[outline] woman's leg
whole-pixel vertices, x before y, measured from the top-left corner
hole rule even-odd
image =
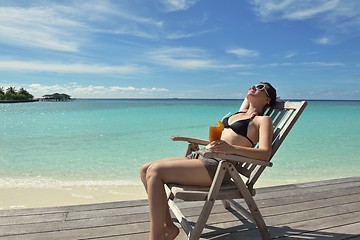
[[[168,158],[155,161],[147,163],[142,166],[140,170],[140,174],[141,180],[143,184],[146,191],[147,193],[147,185],[146,174],[149,167],[153,164],[157,164],[162,162],[181,161],[186,161],[190,159],[188,159],[183,157],[180,157],[176,158]],[[170,235],[174,235],[176,236],[179,232],[179,230],[173,222],[171,217],[168,204],[166,204],[165,218],[164,222],[164,226],[167,231]],[[170,233],[172,232],[173,234]]]
[[[168,236],[170,236],[170,238],[166,238],[171,240],[171,236],[174,236],[174,238],[178,235],[179,231],[177,227],[173,222],[171,217],[169,207],[167,203],[166,206],[164,225],[165,231]],[[178,160],[185,161],[189,159],[183,157],[179,157],[177,158],[169,158],[158,160],[144,164],[141,168],[140,171],[140,177],[146,191],[147,192],[146,174],[148,169],[152,164],[156,163],[174,161],[180,161]]]
[[[147,169],[146,176],[146,180],[150,212],[150,239],[154,240],[157,239],[165,239],[164,224],[167,212],[167,200],[164,185],[166,183],[176,183],[188,185],[210,186],[212,181],[208,173],[201,160],[195,159],[178,158],[177,160],[173,160],[153,162]],[[174,239],[176,235],[171,237],[168,233],[170,239]]]

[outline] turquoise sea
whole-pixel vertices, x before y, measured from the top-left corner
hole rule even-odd
[[[120,99],[110,100],[80,99],[72,102],[42,102],[7,104],[0,104],[0,187],[33,186],[58,184],[66,186],[79,185],[115,185],[140,184],[138,171],[141,165],[149,161],[167,157],[184,155],[186,143],[171,142],[170,136],[177,135],[207,138],[209,125],[213,125],[229,112],[237,112],[242,100],[184,100],[174,99],[130,100]],[[274,166],[265,171],[261,181],[266,182],[290,183],[360,175],[360,101],[310,101],[303,114],[273,159]]]

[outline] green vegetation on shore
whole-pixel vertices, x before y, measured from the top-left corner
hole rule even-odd
[[[11,86],[4,91],[3,87],[0,87],[0,101],[3,100],[14,100],[18,101],[29,100],[33,100],[34,98],[34,96],[28,92],[28,91],[23,88],[21,88],[18,90],[14,89],[16,88]]]

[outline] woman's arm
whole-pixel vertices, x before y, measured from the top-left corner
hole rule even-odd
[[[245,98],[239,110],[239,112],[245,112],[249,109],[249,105],[250,105],[246,97]]]
[[[231,145],[222,140],[218,140],[211,143],[208,148],[210,151],[222,153],[239,155],[260,160],[264,160],[268,161],[271,156],[272,145],[273,129],[272,120],[266,116],[261,118],[259,122],[259,148],[245,147],[241,146]]]

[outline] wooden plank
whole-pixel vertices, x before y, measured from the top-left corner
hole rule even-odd
[[[320,199],[318,201],[325,203],[327,203],[332,200],[330,198],[329,201],[323,201],[330,197],[334,197],[340,191],[329,191],[327,192],[323,192],[319,195],[310,194],[305,195],[305,197],[297,195],[291,198],[287,197],[284,198],[270,199],[260,202],[262,206],[262,211],[264,214],[267,210],[266,207],[272,206],[281,205],[285,207],[288,204],[299,205],[300,202],[304,202],[312,201],[313,196]],[[118,216],[123,216],[123,213],[121,209],[116,210],[116,211],[108,209],[101,210],[97,211],[91,211],[81,215],[81,212],[74,212],[72,218],[68,218],[67,220],[85,219],[95,217]],[[51,220],[51,215],[47,214],[40,216],[42,215],[31,216],[14,217],[13,219],[9,218],[0,218],[1,225],[8,224],[21,223],[25,223],[30,221],[33,219],[40,222],[42,220],[46,222],[51,222],[53,219],[50,221],[49,216]],[[122,224],[126,224],[125,219],[130,222],[135,221],[134,219],[128,218],[123,218]],[[199,214],[192,208],[189,208],[188,212],[195,214]],[[347,194],[346,192],[351,190],[351,188],[346,188],[342,191],[345,191],[344,193],[339,193],[340,195]],[[140,219],[147,219],[148,214],[142,214],[141,217],[139,216]],[[147,206],[142,206],[143,211],[136,211],[138,212],[147,212]],[[217,209],[218,211],[222,211],[222,206],[219,202]],[[134,213],[135,211],[129,211],[134,218],[139,217]],[[63,215],[61,215],[58,221],[63,221]],[[355,200],[358,195],[354,195],[353,197]],[[358,190],[360,188],[353,188],[354,190]],[[352,195],[350,195],[347,197],[351,199]],[[196,207],[200,206],[197,203]],[[37,220],[38,216],[41,219]],[[291,207],[291,205],[287,207]]]
[[[322,204],[318,207],[334,206],[333,201],[341,201],[341,203],[353,203],[352,194],[346,197],[339,195],[341,196],[336,196],[340,199],[332,200],[332,196],[326,197],[326,194],[323,199],[317,200],[313,200],[313,196],[308,195],[310,201],[299,201],[299,196],[297,196],[288,203],[285,198],[279,205],[276,200],[272,199],[271,201],[263,202],[258,202],[258,205],[262,204],[260,210],[264,216],[279,215],[279,213],[290,213],[297,209],[301,211],[301,210],[305,211],[309,207],[308,209],[313,209],[317,207],[316,204]],[[199,215],[199,207],[193,206],[191,207],[182,208],[182,212],[189,217],[195,217]],[[219,201],[218,204],[215,204],[213,209],[212,214],[216,214],[226,212],[222,205]],[[247,209],[246,203],[241,205]],[[354,198],[356,202],[356,198],[354,197]],[[313,203],[312,201],[317,201]],[[267,209],[270,208],[270,210]]]
[[[351,196],[346,199],[349,199],[347,200],[351,202],[355,201],[355,204],[358,204],[356,200],[358,196],[358,195],[354,196]],[[322,213],[324,209],[326,214],[327,210],[330,210],[328,209],[324,208],[319,210],[321,211]],[[321,200],[323,201],[318,201],[318,203],[323,203],[326,201]],[[338,199],[333,200],[336,202],[336,201],[340,201],[338,200],[342,197],[338,197],[340,198]],[[224,217],[221,217],[222,221],[224,221]],[[350,206],[351,208],[354,206]],[[209,222],[211,219],[210,217]],[[276,212],[278,211],[273,211]],[[282,217],[284,217],[283,215]],[[356,209],[356,206],[355,207]]]
[[[125,208],[142,206],[147,205],[147,200],[138,200],[134,201],[125,201],[113,202],[97,204],[89,204],[77,205],[63,206],[55,207],[37,208],[18,209],[6,210],[0,210],[0,217],[13,216],[21,216],[35,214],[44,214],[61,213],[73,211],[90,211],[102,209]]]
[[[270,223],[269,227],[270,235],[274,238],[279,238],[281,239],[288,236],[297,236],[300,240],[303,235],[313,232],[329,229],[329,231],[334,228],[345,225],[355,226],[360,220],[359,214],[349,213],[344,214],[322,218],[320,219],[315,219],[284,224],[272,225]],[[256,230],[255,225],[246,222],[240,225],[233,221],[229,221],[211,225],[209,228],[205,228],[204,235],[203,233],[202,238],[207,239],[216,236],[216,239],[226,240],[235,239],[261,239],[257,229]],[[351,238],[360,234],[359,229],[352,229],[354,233],[346,235]],[[265,218],[266,222],[269,219]]]
[[[317,189],[311,190],[309,194],[299,192],[299,185],[297,184],[269,187],[265,188],[257,189],[257,194],[255,197],[256,201],[261,201],[261,205],[266,205],[270,202],[274,202],[274,204],[281,205],[289,203],[296,203],[304,201],[308,201],[314,198],[314,191],[316,194],[316,198],[321,199],[326,199],[330,197],[355,194],[360,192],[358,183],[351,187],[343,184],[349,183],[353,184],[355,182],[353,178],[351,178],[351,182],[349,179],[338,179],[334,180],[334,184],[329,184],[330,180],[323,181],[317,182],[313,186]],[[201,206],[202,202],[178,202],[179,207],[189,208]],[[327,190],[323,188],[321,192],[318,188],[322,188],[323,186],[327,186]],[[307,187],[302,187],[303,184],[300,184],[300,188],[304,189]],[[243,200],[235,200],[243,204]],[[302,195],[302,198],[299,198],[298,195]],[[295,190],[298,194],[293,194]]]
[[[264,194],[257,194],[255,197],[256,201],[263,203],[267,201],[274,201],[280,204],[285,204],[282,201],[283,197],[285,200],[292,198],[292,201],[295,202],[307,201],[315,196],[320,197],[323,199],[326,199],[328,194],[337,194],[338,191],[344,191],[344,194],[351,194],[359,192],[359,186],[358,182],[353,184],[349,184],[349,188],[344,189],[342,185],[331,185],[321,186],[313,188],[299,189],[283,190],[275,192],[271,192]],[[243,200],[236,200],[240,202],[243,202]],[[300,194],[303,197],[299,197]]]
[[[112,211],[114,210],[105,208],[98,211],[89,211],[84,214],[78,211],[72,212],[73,216],[68,218],[68,220],[73,219],[89,218],[92,216],[98,217],[110,215],[110,214],[115,215],[119,215],[132,214],[138,212],[147,212],[147,205],[141,206],[141,210],[137,209],[138,210],[128,208],[123,210],[119,208],[117,212]],[[278,204],[283,205],[293,203],[298,203],[302,201],[310,201],[313,194],[308,194],[306,198],[300,198],[296,194],[293,198],[285,197],[279,198],[266,200],[261,201],[262,206],[265,207],[272,202],[280,203]],[[356,190],[359,192],[359,188],[345,188],[341,193],[338,191],[332,191],[333,189],[327,192],[317,193],[316,198],[320,199],[326,199],[330,197],[334,197],[345,194],[348,194],[352,192],[351,189]],[[17,218],[23,222],[27,222],[28,217],[30,222],[32,220],[31,215],[27,216],[15,217],[0,218],[0,225],[7,224],[5,223],[11,224],[12,221],[16,221]],[[39,215],[34,215],[33,219],[38,219],[36,218],[47,220],[51,219],[53,217],[49,214],[44,214],[43,216]],[[61,213],[59,218],[61,221],[63,216]],[[194,206],[198,206],[202,203],[199,203]],[[283,198],[287,201],[282,201]]]
[[[280,205],[275,206],[265,207],[262,208],[262,212],[265,216],[276,215],[281,215],[285,213],[293,213],[299,211],[307,211],[315,209],[322,208],[337,206],[340,204],[349,204],[356,203],[358,202],[360,198],[360,194],[356,194],[354,195],[342,196],[330,198],[325,199],[315,200],[308,201],[299,203],[295,203]]]
[[[70,225],[63,225],[49,231],[38,226],[34,226],[31,232],[21,232],[14,234],[2,233],[0,239],[32,239],[36,240],[45,239],[67,239],[90,238],[100,238],[106,236],[117,236],[133,234],[138,233],[144,233],[148,232],[149,228],[149,222],[128,224],[126,225],[104,225],[102,222],[100,226],[92,225],[91,222],[87,228],[77,228],[76,224],[70,222]]]
[[[359,233],[360,226],[360,222],[356,223],[348,224],[345,225],[334,227],[319,230],[302,234],[301,235],[301,239],[307,239],[326,240],[330,239],[333,240],[347,239],[352,238],[350,239],[360,238],[360,231]],[[297,235],[290,235],[288,236],[280,239],[284,240],[299,238],[299,236]]]

